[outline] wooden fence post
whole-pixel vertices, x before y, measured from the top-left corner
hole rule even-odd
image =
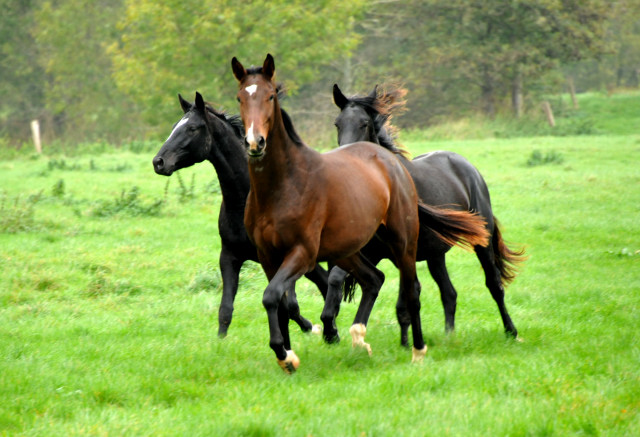
[[[40,134],[40,129],[38,120],[35,120],[31,121],[31,129],[35,148],[38,154],[42,153],[41,139]]]
[[[547,120],[550,126],[553,127],[555,126],[555,122],[552,110],[550,105],[548,101],[544,101],[542,104],[543,111],[544,111],[547,118]]]
[[[570,94],[572,101],[574,110],[575,109],[579,109],[579,106],[577,100],[575,91],[575,87],[573,77],[569,76],[567,80]]]

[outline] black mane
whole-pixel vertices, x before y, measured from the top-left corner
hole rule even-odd
[[[218,111],[211,106],[211,105],[207,103],[206,108],[209,113],[215,116],[225,122],[231,126],[235,134],[239,138],[244,138],[244,126],[241,117],[238,115],[230,115],[223,111]]]
[[[281,108],[280,109],[282,116],[284,126],[287,133],[291,139],[296,145],[300,146],[304,146],[304,143],[297,133],[294,127],[291,119],[287,112]]]

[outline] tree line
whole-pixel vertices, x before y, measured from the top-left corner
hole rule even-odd
[[[178,93],[191,100],[196,89],[219,108],[236,112],[235,89],[229,62],[234,55],[247,64],[262,60],[267,52],[274,54],[280,78],[288,91],[287,103],[298,124],[328,130],[336,111],[331,102],[331,86],[337,82],[346,93],[368,93],[375,84],[396,83],[408,88],[408,110],[398,122],[403,127],[424,127],[442,120],[478,112],[490,117],[506,112],[517,118],[543,96],[561,91],[569,79],[579,91],[638,86],[640,66],[640,0],[565,0],[275,0],[181,2],[174,0],[0,0],[0,138],[0,146],[20,144],[30,139],[29,121],[40,120],[45,141],[61,141],[73,144],[92,141],[119,143],[135,139],[160,140],[179,114]]]

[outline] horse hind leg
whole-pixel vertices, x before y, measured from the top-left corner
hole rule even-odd
[[[439,289],[443,306],[445,318],[445,332],[450,333],[454,331],[455,327],[455,316],[457,304],[457,293],[453,285],[450,280],[446,266],[445,255],[440,253],[440,255],[427,258],[427,264],[431,275]]]
[[[372,310],[380,290],[384,281],[384,274],[359,253],[345,260],[341,260],[338,264],[341,268],[353,275],[360,286],[362,290],[362,297],[352,325],[350,329],[350,333],[352,337],[352,347],[363,347],[371,356],[372,351],[370,345],[364,341],[366,334],[366,327]]]
[[[328,287],[326,298],[321,317],[324,326],[323,335],[325,342],[330,343],[338,343],[340,339],[336,324],[336,318],[339,312],[342,296],[342,287],[348,274],[346,271],[335,265],[329,272]]]
[[[504,299],[505,294],[504,287],[499,270],[496,266],[492,243],[486,247],[476,246],[475,251],[484,271],[486,280],[486,285],[497,305],[501,316],[506,334],[517,339],[518,333],[515,327],[507,310]]]

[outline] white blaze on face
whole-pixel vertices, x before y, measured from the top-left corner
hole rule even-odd
[[[184,117],[176,124],[169,136],[165,142],[168,141],[179,128],[181,126],[188,122],[189,118],[188,117]]]
[[[245,89],[250,96],[251,96],[255,93],[257,89],[257,85],[255,84],[248,86]]]
[[[253,128],[254,124],[252,121],[251,125],[247,131],[246,136],[246,140],[249,145],[253,145],[256,144],[255,135],[254,137]]]

